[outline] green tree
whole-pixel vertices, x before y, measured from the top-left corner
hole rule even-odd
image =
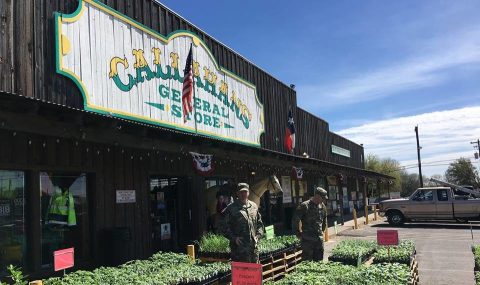
[[[479,174],[469,159],[461,158],[450,164],[448,168],[445,173],[445,177],[448,182],[459,185],[471,185],[475,187],[480,187],[480,179]]]
[[[389,185],[388,188],[390,192],[401,192],[402,185],[401,176],[401,170],[400,164],[397,160],[389,158],[382,159],[377,156],[378,155],[368,154],[366,158],[365,167],[368,170],[374,171],[383,174],[394,177],[395,179],[392,185]],[[386,192],[387,186],[383,186],[383,192]]]
[[[420,184],[419,175],[415,173],[407,173],[404,169],[401,173],[401,181],[402,189],[400,192],[401,197],[407,197],[411,195],[416,189],[420,187]]]

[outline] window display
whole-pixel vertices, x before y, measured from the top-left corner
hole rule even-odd
[[[40,179],[41,211],[42,237],[42,267],[51,267],[53,262],[53,252],[57,250],[71,247],[75,247],[75,260],[80,260],[88,257],[88,246],[87,244],[89,229],[87,189],[87,179],[84,173],[75,174],[67,173],[52,173],[40,172]]]
[[[26,243],[25,240],[24,213],[24,173],[20,171],[10,171],[0,170],[0,277],[6,274],[5,270],[7,265],[12,264],[18,266],[23,266],[24,264]]]

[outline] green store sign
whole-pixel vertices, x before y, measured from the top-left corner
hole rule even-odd
[[[56,38],[57,72],[70,78],[76,83],[83,95],[85,109],[114,116],[201,134],[249,145],[260,146],[260,136],[264,131],[264,114],[263,105],[259,102],[255,86],[218,65],[212,54],[203,41],[194,34],[187,31],[178,31],[165,37],[103,4],[94,0],[81,0],[78,9],[71,15],[56,14]],[[193,49],[193,62],[192,67],[194,82],[193,112],[184,121],[182,100],[183,72],[191,45]]]

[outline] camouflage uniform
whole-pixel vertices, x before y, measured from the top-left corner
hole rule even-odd
[[[229,239],[230,243],[232,261],[257,263],[259,258],[257,244],[258,240],[264,233],[263,223],[257,205],[248,199],[245,205],[240,200],[236,200],[223,211],[222,233]],[[242,245],[236,245],[236,238],[238,237],[242,238]]]
[[[321,202],[319,205],[315,204],[311,199],[302,203],[297,208],[293,220],[293,227],[296,232],[297,236],[301,236],[302,254],[302,260],[308,260],[319,261],[323,260],[324,251],[323,234],[327,226],[326,219],[327,214],[325,205]],[[321,188],[324,192],[316,190],[315,193],[320,194],[325,197],[327,192]],[[299,229],[299,224],[300,220],[302,224],[302,230]]]

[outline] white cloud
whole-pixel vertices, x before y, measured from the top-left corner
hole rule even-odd
[[[401,62],[393,61],[390,66],[375,68],[371,71],[337,81],[330,85],[310,85],[298,86],[299,94],[302,94],[302,99],[312,101],[307,98],[316,98],[320,96],[323,100],[314,100],[316,106],[310,106],[310,109],[322,107],[323,108],[339,104],[344,105],[374,100],[390,96],[400,92],[438,85],[450,79],[445,72],[450,69],[475,63],[480,63],[480,29],[476,28],[439,39],[434,39],[417,48],[422,52],[415,56]],[[412,42],[413,45],[419,45],[419,42]]]
[[[370,153],[378,155],[383,158],[389,157],[398,160],[404,166],[417,164],[416,140],[414,128],[418,124],[421,149],[421,155],[423,167],[422,172],[427,175],[438,174],[444,174],[449,162],[462,157],[473,158],[474,150],[470,142],[480,138],[480,106],[435,112],[380,121],[342,130],[337,133],[355,142],[364,144],[366,154]],[[410,168],[409,172],[416,172],[417,168]],[[477,162],[471,160],[478,166]]]

